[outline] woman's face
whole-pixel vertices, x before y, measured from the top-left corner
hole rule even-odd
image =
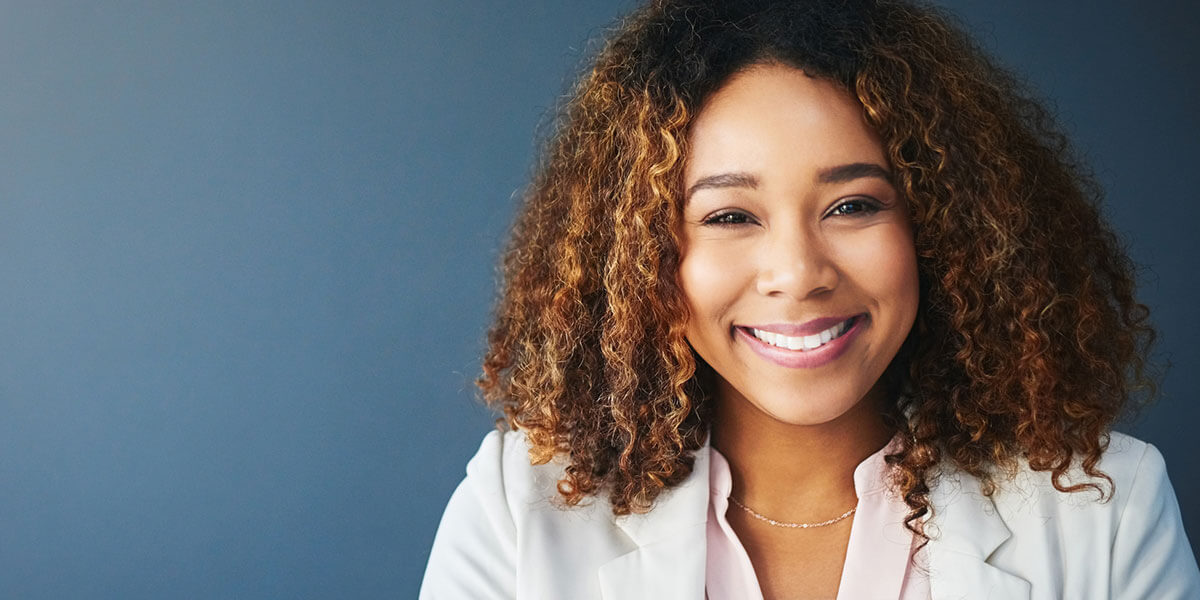
[[[759,65],[735,74],[705,105],[692,125],[686,168],[680,281],[691,310],[686,336],[695,350],[718,374],[720,401],[745,401],[779,421],[806,426],[829,422],[846,413],[872,390],[908,335],[917,313],[919,291],[914,243],[906,203],[890,182],[890,170],[879,139],[866,122],[861,104],[829,81],[811,78],[798,69],[777,65]]]

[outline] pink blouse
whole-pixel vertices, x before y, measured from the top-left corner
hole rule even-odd
[[[837,599],[872,600],[928,600],[930,596],[927,574],[911,565],[917,543],[902,522],[908,510],[904,502],[889,491],[886,484],[884,455],[888,452],[890,444],[858,464],[853,475],[858,502],[853,520]],[[710,497],[707,530],[706,596],[711,600],[749,599],[761,600],[763,596],[748,555],[726,518],[732,486],[732,477],[727,461],[716,449],[712,449],[710,464]]]

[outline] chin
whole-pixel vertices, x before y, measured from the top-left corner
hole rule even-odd
[[[801,399],[791,398],[778,400],[771,402],[751,402],[752,405],[769,418],[784,424],[799,426],[812,426],[823,425],[837,420],[848,413],[856,406],[858,402],[851,402],[834,404],[813,399]]]

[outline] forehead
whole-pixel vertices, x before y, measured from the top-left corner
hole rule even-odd
[[[772,64],[752,67],[734,75],[710,97],[694,120],[689,131],[689,155],[685,168],[685,180],[691,181],[715,170],[755,171],[777,167],[818,170],[839,164],[862,162],[886,163],[880,139],[866,120],[862,106],[846,91],[831,81],[811,77],[799,69]]]

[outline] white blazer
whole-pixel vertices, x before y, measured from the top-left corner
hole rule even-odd
[[[467,477],[450,499],[434,542],[420,594],[421,600],[496,599],[579,600],[663,600],[704,598],[709,447],[698,450],[692,474],[680,485],[663,493],[650,513],[614,517],[606,500],[598,497],[579,507],[563,508],[555,487],[564,467],[560,462],[531,467],[523,433],[489,433],[467,468]],[[1113,478],[1117,491],[1107,502],[1099,503],[1094,492],[1064,494],[1054,490],[1048,475],[1024,468],[990,497],[982,495],[979,480],[953,468],[945,471],[930,490],[934,515],[925,528],[931,539],[925,549],[932,600],[971,599],[1043,599],[1200,600],[1200,574],[1188,542],[1161,454],[1151,445],[1115,432],[1099,468]]]

